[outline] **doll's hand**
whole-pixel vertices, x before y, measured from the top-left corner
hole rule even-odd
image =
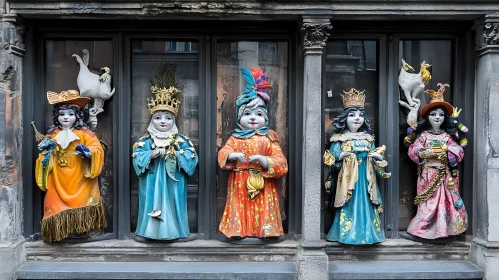
[[[245,158],[245,154],[243,153],[230,153],[228,157],[228,160],[232,160],[230,161],[236,160],[242,163],[244,163],[246,161]]]
[[[92,153],[86,146],[82,144],[78,144],[75,149],[76,149],[77,153],[82,155],[82,158],[90,158],[92,157]]]
[[[372,152],[368,154],[368,157],[371,158],[375,159],[379,161],[383,160],[383,156],[382,156],[378,153],[376,152]]]
[[[160,156],[163,157],[165,156],[166,152],[167,151],[163,148],[159,148],[154,150],[153,151],[151,155],[152,159],[154,159]]]
[[[249,162],[252,163],[256,162],[264,169],[268,169],[268,162],[267,158],[261,155],[254,155],[249,157]]]
[[[342,160],[347,157],[351,155],[353,153],[349,152],[341,152],[340,157],[339,155],[339,160]]]

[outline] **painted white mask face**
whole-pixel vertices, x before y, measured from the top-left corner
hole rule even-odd
[[[158,111],[153,114],[152,118],[152,122],[155,129],[161,132],[166,132],[170,130],[171,130],[174,125],[175,121],[175,118],[172,113],[171,113],[167,111]]]
[[[435,130],[439,130],[445,119],[445,113],[442,109],[438,108],[438,109],[431,111],[430,112],[428,117],[431,127]]]
[[[364,113],[363,113],[359,110],[355,111],[352,111],[348,114],[346,122],[347,122],[347,126],[348,130],[355,133],[356,132],[361,128],[364,123],[365,120]]]
[[[59,110],[58,121],[60,125],[63,129],[68,129],[72,127],[76,120],[76,114],[74,110],[72,109],[61,109],[63,110]]]
[[[244,109],[243,113],[239,121],[239,123],[244,129],[251,130],[255,130],[260,128],[264,126],[266,121],[265,120],[265,112],[263,108],[259,107],[258,107],[254,109],[250,109],[248,108]]]

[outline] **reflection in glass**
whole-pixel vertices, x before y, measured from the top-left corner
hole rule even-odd
[[[340,94],[344,91],[348,92],[351,88],[355,88],[359,90],[365,90],[366,96],[365,109],[367,113],[373,130],[373,134],[377,135],[378,127],[377,123],[378,117],[378,78],[377,41],[373,40],[335,40],[327,42],[326,49],[325,78],[324,82],[325,86],[325,137],[324,142],[329,148],[330,142],[329,140],[333,133],[333,119],[343,112],[343,103]],[[328,205],[334,196],[325,195],[327,206],[324,212],[324,231],[327,233],[332,226],[334,214],[332,208]],[[329,171],[329,170],[324,167],[326,179]]]
[[[287,105],[288,93],[288,44],[284,42],[276,42],[226,41],[217,43],[217,129],[217,153],[233,132],[235,125],[235,100],[246,85],[245,81],[241,78],[240,68],[250,68],[254,66],[261,68],[269,75],[268,81],[274,87],[267,92],[271,99],[269,106],[269,128],[276,131],[280,138],[279,143],[285,156],[287,155],[288,141]],[[217,223],[221,219],[225,205],[227,194],[228,172],[217,169],[218,180],[217,195]],[[276,181],[280,202],[284,231],[287,231],[286,211],[287,207],[286,195],[286,177]]]
[[[451,103],[454,90],[452,81],[453,71],[453,44],[452,40],[401,40],[399,43],[399,58],[404,60],[414,68],[418,74],[421,62],[425,61],[431,65],[430,70],[432,78],[426,86],[426,89],[438,90],[437,83],[447,83],[452,86],[445,91],[444,99]],[[406,120],[408,110],[400,106],[399,126],[399,141],[400,145],[399,156],[399,168],[400,172],[399,179],[399,230],[406,230],[410,221],[415,214],[417,209],[413,202],[416,194],[417,176],[417,166],[410,159],[407,154],[407,149],[403,144],[403,139],[406,135],[406,131],[408,127]],[[422,94],[418,97],[421,101],[421,108],[430,102],[427,94]],[[402,65],[401,60],[399,62],[399,70]],[[403,93],[401,93],[402,98],[405,99]]]
[[[48,104],[45,97],[47,91],[61,92],[62,90],[74,89],[78,90],[77,79],[80,68],[72,54],[76,54],[83,56],[82,49],[87,49],[89,52],[89,69],[94,70],[99,73],[99,68],[106,66],[112,70],[111,75],[114,75],[115,68],[113,62],[113,42],[109,40],[96,41],[92,40],[45,40],[45,64],[44,91],[39,93],[43,95],[44,105],[44,127],[41,127],[42,124],[37,122],[37,125],[46,132],[52,123],[52,110],[53,106]],[[105,232],[113,232],[113,198],[114,194],[113,185],[113,117],[113,104],[115,97],[105,101],[104,112],[98,116],[99,122],[96,133],[103,144],[105,151],[104,166],[99,178],[99,183],[101,195],[104,199],[108,226]],[[85,115],[86,121],[89,115]],[[39,214],[35,213],[35,218]],[[118,88],[115,89],[119,92]]]
[[[132,74],[131,133],[131,143],[135,143],[146,131],[151,118],[146,99],[152,96],[151,89],[151,82],[154,76],[154,72],[161,62],[167,62],[176,66],[176,80],[180,82],[182,92],[178,97],[182,102],[180,110],[176,119],[176,123],[180,134],[190,137],[198,153],[199,132],[199,96],[198,92],[199,82],[199,65],[198,42],[194,41],[137,40],[132,40],[132,61],[131,70]],[[191,233],[197,233],[198,172],[196,171],[193,176],[188,179],[188,204],[189,226]],[[136,227],[138,206],[138,179],[131,167],[131,231],[134,232]]]

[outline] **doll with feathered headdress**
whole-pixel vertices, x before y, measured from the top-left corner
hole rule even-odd
[[[282,152],[277,133],[267,127],[269,122],[267,107],[270,98],[264,90],[273,87],[266,81],[267,76],[261,69],[253,68],[251,70],[241,69],[242,75],[247,84],[242,93],[236,100],[236,129],[225,145],[218,153],[218,162],[221,168],[229,171],[227,200],[223,216],[218,229],[228,237],[254,237],[258,238],[275,237],[283,235],[283,231],[277,190],[274,179],[286,176],[288,169],[287,161]]]

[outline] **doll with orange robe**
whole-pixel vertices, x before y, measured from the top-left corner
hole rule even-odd
[[[267,104],[270,99],[264,90],[272,87],[266,80],[268,76],[260,69],[252,68],[251,70],[241,69],[242,76],[248,84],[241,95],[236,99],[236,115],[237,119],[235,131],[218,154],[218,162],[221,168],[229,171],[227,203],[218,229],[229,238],[237,238],[254,237],[258,238],[277,237],[283,235],[283,231],[277,190],[274,179],[286,176],[288,169],[288,165],[280,147],[277,133],[268,128]]]
[[[47,97],[50,104],[54,105],[52,120],[53,125],[38,146],[40,153],[36,163],[35,176],[37,184],[42,190],[46,192],[44,200],[44,214],[41,223],[41,231],[42,239],[49,242],[58,241],[71,236],[79,235],[101,230],[107,226],[103,202],[99,191],[98,178],[102,170],[104,162],[104,152],[99,140],[83,121],[83,115],[80,109],[91,100],[78,94],[77,90],[69,90],[59,93],[47,92]]]

